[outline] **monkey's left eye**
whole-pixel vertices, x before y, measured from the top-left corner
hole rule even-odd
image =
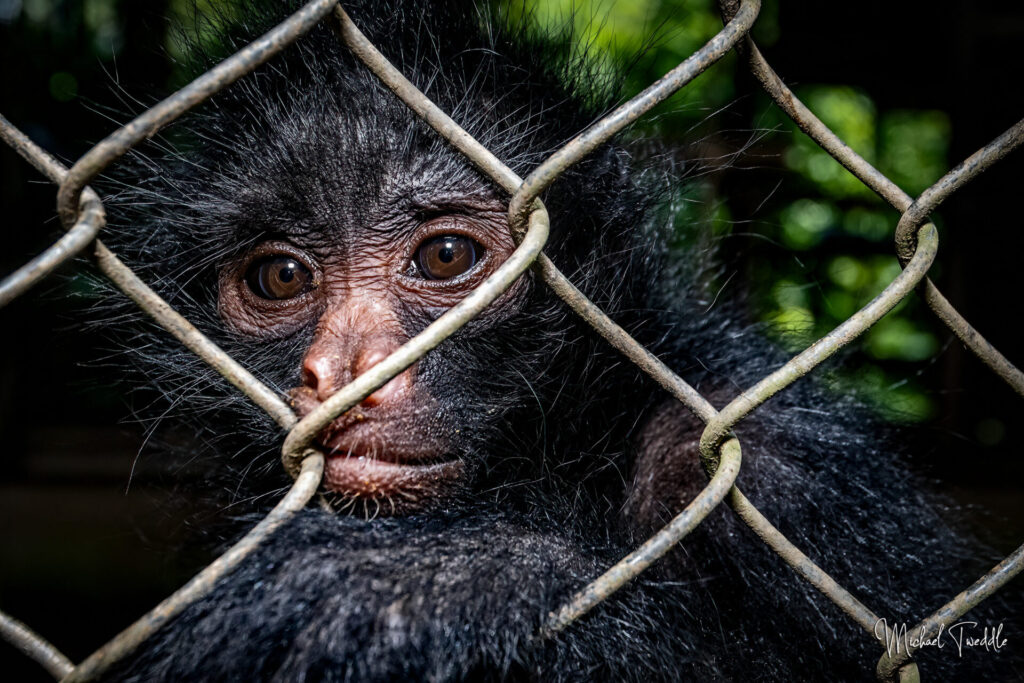
[[[314,282],[313,275],[307,267],[294,258],[283,255],[272,255],[256,261],[247,269],[245,281],[253,293],[264,299],[277,300],[293,298],[312,290]]]
[[[431,238],[422,243],[417,249],[415,259],[420,271],[426,279],[437,280],[451,279],[468,271],[478,262],[478,252],[483,250],[474,240],[464,236],[454,235],[446,235]]]

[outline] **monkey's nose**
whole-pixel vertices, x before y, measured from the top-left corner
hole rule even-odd
[[[314,343],[304,359],[301,372],[303,385],[314,393],[318,401],[323,402],[352,380],[367,371],[390,354],[391,348],[385,345],[371,342],[352,352],[346,354],[331,345]],[[406,370],[365,398],[360,404],[364,407],[371,407],[401,401],[411,389],[411,370]],[[351,359],[346,361],[345,354]]]

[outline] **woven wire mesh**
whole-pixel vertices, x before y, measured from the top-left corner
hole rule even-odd
[[[102,140],[67,170],[0,116],[0,137],[58,186],[58,208],[66,233],[59,241],[0,282],[0,307],[11,302],[77,254],[90,252],[101,271],[142,309],[286,430],[281,462],[295,480],[291,490],[256,527],[188,583],[78,666],[23,624],[3,614],[0,624],[2,634],[64,681],[94,679],[202,595],[314,496],[323,472],[324,456],[309,445],[325,426],[407,368],[482,311],[529,269],[613,346],[706,423],[700,442],[701,460],[710,478],[703,490],[659,532],[588,585],[549,618],[544,632],[554,634],[569,626],[665,554],[724,502],[802,577],[829,598],[881,645],[893,634],[879,634],[877,614],[829,576],[767,520],[735,485],[742,461],[740,442],[732,435],[732,428],[771,398],[859,336],[916,289],[943,324],[1017,393],[1024,396],[1024,375],[967,323],[926,276],[938,250],[937,232],[928,218],[949,196],[1024,142],[1024,120],[1018,123],[950,171],[916,198],[910,197],[827,128],[777,76],[748,35],[760,9],[760,0],[720,0],[725,26],[703,48],[548,157],[524,179],[514,173],[428,99],[378,52],[335,0],[314,0],[262,37]],[[299,420],[279,394],[265,386],[163,301],[97,238],[106,223],[101,199],[87,184],[141,142],[289,46],[321,21],[331,22],[341,40],[404,103],[511,196],[507,220],[518,245],[509,259],[463,300],[405,344]],[[904,270],[871,301],[832,331],[718,410],[582,295],[543,253],[549,218],[539,197],[565,171],[684,86],[735,48],[765,91],[798,127],[901,215],[895,231],[897,255]],[[913,628],[923,642],[999,589],[1024,567],[1023,545],[978,580]],[[882,681],[916,675],[911,651],[883,652],[876,671]]]

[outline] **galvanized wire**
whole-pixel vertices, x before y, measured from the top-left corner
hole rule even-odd
[[[182,609],[205,594],[263,540],[313,497],[319,485],[325,457],[308,445],[327,424],[400,373],[482,311],[529,268],[598,333],[706,424],[700,440],[700,458],[711,480],[670,523],[549,616],[542,635],[552,636],[591,610],[682,540],[723,500],[776,553],[873,636],[878,617],[781,534],[734,485],[742,463],[740,444],[731,431],[738,422],[863,333],[917,287],[940,319],[1017,392],[1024,395],[1024,375],[964,320],[925,276],[938,250],[937,233],[926,218],[945,198],[1024,142],[1024,120],[964,162],[914,200],[847,146],[810,111],[775,74],[748,35],[760,8],[760,0],[720,0],[726,24],[706,45],[659,80],[556,151],[523,180],[428,99],[369,42],[335,0],[312,1],[262,37],[97,144],[67,171],[0,116],[0,137],[59,186],[58,209],[67,232],[59,241],[0,283],[0,308],[92,243],[97,266],[141,308],[272,417],[286,431],[281,460],[297,481],[273,511],[240,541],[183,587],[72,671],[62,654],[19,622],[0,614],[0,632],[48,669],[68,681],[90,680],[130,653]],[[86,184],[138,143],[261,64],[309,30],[333,10],[333,25],[343,43],[420,117],[509,194],[509,229],[519,244],[508,260],[463,300],[412,339],[299,421],[283,399],[224,353],[135,276],[129,268],[95,238],[106,223],[101,200]],[[549,217],[539,197],[560,175],[720,59],[735,46],[746,55],[751,70],[767,92],[806,134],[902,214],[896,230],[897,254],[905,270],[864,307],[824,337],[732,400],[719,412],[693,388],[589,301],[541,251],[547,238]],[[1024,567],[1023,545],[991,571],[916,627],[927,636],[990,596]],[[910,680],[918,673],[906,651],[880,659],[876,672],[881,680]]]
[[[771,68],[749,36],[743,46],[752,73],[776,104],[812,139],[855,176],[902,214],[895,231],[896,251],[901,263],[905,268],[919,244],[922,232],[915,235],[915,230],[948,196],[1018,147],[1024,140],[1024,119],[946,174],[914,200],[848,146],[800,101]],[[1024,374],[964,319],[931,281],[926,278],[921,286],[924,300],[942,322],[983,362],[1020,395],[1024,397]],[[1024,571],[1024,552],[1018,549],[974,584],[912,629],[926,638],[936,633],[940,625],[959,617],[1003,586],[1011,578]],[[880,681],[893,681],[916,675],[916,667],[908,666],[912,652],[905,649],[891,658],[887,652],[882,655],[876,671]],[[736,11],[734,0],[720,0],[723,14],[726,18]],[[862,626],[869,627],[864,619],[857,619]]]
[[[514,233],[526,207],[535,206],[538,196],[556,176],[594,150],[643,113],[690,81],[704,68],[721,58],[750,28],[760,6],[759,0],[747,0],[737,17],[709,43],[636,99],[628,102],[569,143],[543,163],[526,181],[518,182],[518,177],[444,113],[397,71],[365,37],[341,8],[335,11],[341,38],[389,88],[439,133],[493,179],[514,194],[510,201],[509,220]],[[726,462],[714,472],[710,482],[687,507],[651,539],[574,596],[566,606],[551,615],[545,627],[546,634],[558,632],[583,615],[640,573],[689,533],[724,499],[739,472],[740,449],[738,443],[727,452]],[[693,389],[610,320],[566,279],[548,258],[538,259],[538,271],[546,282],[618,349],[637,355],[638,364],[702,418],[714,413],[714,408]],[[323,407],[345,391],[346,387],[330,398]],[[355,405],[355,400],[349,396],[347,406]],[[315,431],[304,438],[311,439]]]
[[[241,539],[182,587],[77,666],[62,679],[62,683],[79,683],[95,679],[117,662],[129,655],[143,642],[188,606],[209,593],[220,579],[231,571],[298,511],[305,507],[317,492],[323,472],[324,455],[316,451],[309,451],[302,463],[300,471],[289,491],[266,516]]]
[[[847,145],[801,102],[769,65],[752,40],[748,39],[743,46],[752,73],[775,103],[790,117],[799,128],[863,183],[901,213],[906,212],[914,201],[911,197]],[[987,365],[1019,394],[1024,397],[1024,374],[968,323],[954,308],[929,279],[924,284],[924,299],[943,323],[983,362]],[[1020,144],[1020,122],[987,147],[994,147],[993,162]],[[897,231],[897,250],[902,261],[909,259],[913,238],[913,225]],[[726,15],[729,2],[720,2]]]
[[[38,663],[55,678],[59,680],[71,672],[74,667],[73,663],[50,643],[22,622],[0,611],[0,636],[19,650]]]
[[[0,281],[0,309],[21,295],[91,243],[105,223],[102,204],[95,192],[86,186],[81,194],[79,209],[81,219],[54,244]],[[42,173],[56,182],[66,171],[61,165],[47,155],[35,154],[35,147],[27,137],[12,125],[0,114],[0,138]]]
[[[296,420],[295,415],[281,397],[258,380],[246,369],[225,353],[154,292],[127,266],[99,241],[95,239],[93,255],[100,269],[105,275],[159,324],[265,411],[283,428],[288,429]],[[33,143],[4,117],[0,115],[0,138],[18,141],[15,149],[35,167],[56,183],[61,183],[67,172],[63,165]],[[105,223],[102,206],[96,207],[84,202],[83,209],[85,216],[77,222],[80,226],[94,220],[98,221],[97,232]]]
[[[72,166],[58,191],[58,212],[65,227],[70,228],[76,219],[79,195],[86,184],[137,144],[156,135],[161,129],[197,105],[252,71],[310,30],[337,4],[337,0],[312,0],[286,20],[258,39],[205,73],[177,92],[151,108],[95,145]]]

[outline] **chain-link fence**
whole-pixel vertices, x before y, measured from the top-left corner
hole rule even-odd
[[[77,254],[90,252],[101,271],[143,310],[275,420],[286,431],[281,462],[295,480],[290,491],[265,518],[229,550],[133,625],[77,666],[20,622],[2,614],[0,629],[5,637],[64,681],[85,681],[98,676],[201,596],[315,495],[323,472],[324,456],[309,445],[330,422],[395,377],[482,311],[529,268],[598,333],[706,423],[700,442],[701,459],[710,479],[702,491],[660,531],[587,586],[547,620],[546,633],[555,634],[583,616],[669,551],[723,501],[768,545],[800,575],[841,608],[870,638],[879,639],[879,617],[797,548],[760,513],[735,485],[742,463],[740,444],[731,429],[771,397],[808,373],[871,326],[915,289],[954,334],[1019,395],[1024,396],[1024,375],[965,321],[926,276],[938,250],[937,232],[927,218],[946,199],[1024,141],[1024,119],[956,167],[916,198],[910,197],[842,141],[813,114],[777,76],[748,35],[760,8],[760,0],[719,0],[726,24],[706,45],[653,84],[556,151],[524,179],[519,177],[442,112],[381,55],[334,0],[314,0],[262,37],[101,141],[67,170],[0,116],[0,137],[58,186],[58,212],[67,232],[58,242],[0,282],[0,306],[8,304]],[[105,225],[103,202],[87,184],[141,142],[289,46],[321,21],[331,22],[341,41],[417,114],[511,196],[507,220],[518,245],[508,260],[463,300],[405,344],[299,420],[278,393],[264,385],[162,300],[97,238]],[[568,281],[542,251],[548,234],[548,215],[539,197],[565,171],[689,82],[735,48],[769,96],[813,140],[901,214],[894,236],[903,271],[873,300],[830,333],[736,397],[720,411],[611,320]],[[915,627],[923,642],[998,590],[1024,567],[1023,545],[986,574]],[[880,681],[911,680],[917,676],[911,653],[904,649],[882,654],[876,670]]]

